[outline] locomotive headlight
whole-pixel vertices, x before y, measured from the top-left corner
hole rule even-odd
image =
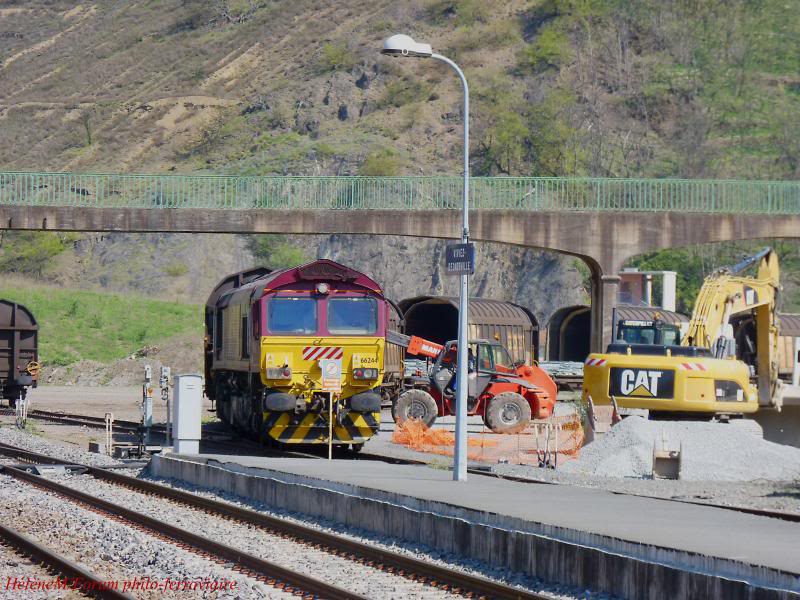
[[[316,285],[316,290],[319,294],[323,294],[324,295],[329,293],[330,291],[330,285],[327,283],[321,282]]]
[[[292,375],[292,370],[288,367],[284,367],[280,368],[266,368],[266,375],[267,379],[278,380],[286,380],[291,379]]]
[[[374,380],[378,378],[378,369],[370,368],[358,368],[353,371],[353,378],[357,380]]]

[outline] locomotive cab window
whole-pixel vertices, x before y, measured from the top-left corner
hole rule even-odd
[[[318,328],[317,321],[317,302],[314,298],[292,297],[274,297],[269,301],[268,310],[268,328],[273,333],[298,334],[307,334],[316,333]]]
[[[216,312],[216,331],[214,343],[215,344],[216,356],[217,360],[222,358],[223,344],[222,335],[223,337],[223,312],[219,308]]]
[[[246,359],[250,357],[250,338],[249,333],[248,314],[242,315],[240,336],[241,342],[241,358]]]
[[[372,334],[377,331],[378,323],[378,302],[373,298],[345,297],[347,298],[331,298],[328,302],[328,331],[333,334],[358,335]]]

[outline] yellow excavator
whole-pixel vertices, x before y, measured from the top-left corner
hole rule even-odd
[[[753,413],[766,406],[780,410],[782,402],[781,383],[778,377],[778,323],[779,269],[777,253],[768,248],[731,267],[720,269],[707,277],[699,293],[688,328],[677,344],[649,343],[629,343],[624,331],[618,331],[605,354],[590,354],[585,363],[582,399],[587,404],[590,398],[594,405],[615,405],[622,409],[647,409],[651,418],[694,418],[729,419]],[[755,276],[743,276],[742,272],[754,266],[758,269]]]

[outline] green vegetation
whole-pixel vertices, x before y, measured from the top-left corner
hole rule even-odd
[[[401,174],[402,170],[402,162],[395,152],[389,149],[383,149],[374,151],[367,155],[359,170],[359,174],[365,176],[396,176]]]
[[[253,235],[251,238],[251,249],[259,263],[272,269],[275,270],[298,266],[308,262],[309,258],[304,250],[288,243],[284,236],[272,235]]]
[[[76,234],[71,234],[16,231],[0,232],[0,272],[40,276],[44,274],[51,267],[55,258],[70,247],[80,236]]]
[[[383,97],[379,102],[379,108],[391,107],[400,107],[415,102],[425,101],[430,99],[433,93],[433,86],[421,78],[411,76],[393,80],[387,84],[385,90]]]
[[[123,358],[145,345],[155,344],[166,338],[187,333],[202,334],[202,306],[150,300],[139,297],[41,287],[13,285],[5,281],[0,283],[0,297],[21,303],[32,311],[40,324],[40,357],[44,365],[67,365],[83,359],[107,362]]]
[[[437,24],[442,24],[453,18],[457,26],[469,26],[479,22],[486,22],[490,14],[489,4],[484,0],[436,0],[428,6],[428,16]]]
[[[781,270],[781,281],[784,291],[779,309],[784,312],[800,312],[800,249],[797,245],[778,240],[767,240],[755,242],[724,243],[666,250],[637,257],[629,262],[629,266],[637,267],[641,270],[670,270],[677,271],[676,309],[680,312],[690,314],[694,307],[694,302],[706,276],[721,267],[733,265],[745,258],[754,254],[766,246],[771,246],[778,253]],[[660,299],[660,281],[656,280],[654,292],[656,299]]]
[[[339,44],[325,43],[322,48],[321,54],[318,63],[319,70],[322,72],[337,71],[348,71],[352,69],[356,62],[354,55],[350,52],[345,44]]]
[[[543,30],[533,43],[527,46],[521,51],[520,66],[537,72],[545,68],[553,67],[557,68],[568,61],[571,56],[571,50],[568,38],[564,32],[552,27]]]

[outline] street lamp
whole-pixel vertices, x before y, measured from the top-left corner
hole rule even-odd
[[[467,477],[467,407],[468,371],[468,274],[463,271],[460,275],[459,311],[457,357],[456,410],[456,433],[453,478],[457,481],[465,481]],[[444,56],[434,53],[430,45],[416,42],[408,35],[398,34],[387,38],[384,42],[382,53],[391,56],[408,56],[420,58],[432,58],[447,64],[455,70],[461,80],[463,89],[463,180],[462,230],[461,235],[462,244],[469,244],[469,238],[469,94],[468,85],[464,74],[456,63]]]

